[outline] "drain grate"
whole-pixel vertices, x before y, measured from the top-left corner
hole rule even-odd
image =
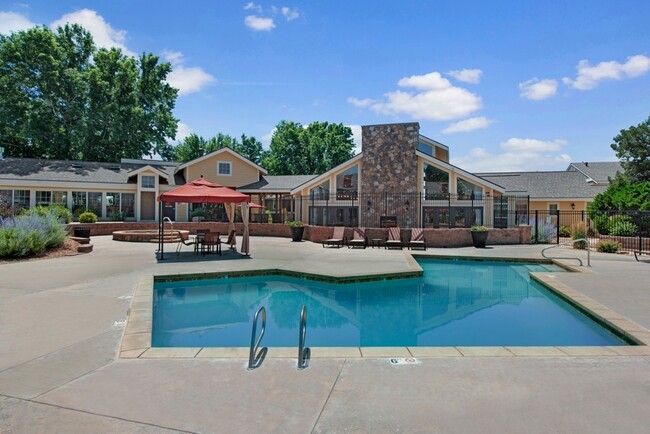
[[[418,359],[414,358],[410,357],[412,358],[390,358],[389,361],[391,365],[406,365],[421,364],[421,363]]]
[[[126,323],[126,319],[120,319],[122,320],[118,320],[114,321],[113,326],[113,328],[124,328]]]

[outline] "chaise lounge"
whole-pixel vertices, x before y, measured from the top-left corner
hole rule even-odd
[[[386,249],[402,249],[403,247],[401,239],[401,231],[399,227],[390,227],[388,230],[389,237],[385,244]]]
[[[366,249],[367,244],[367,240],[365,232],[365,228],[361,227],[359,228],[355,228],[353,233],[353,237],[348,243],[348,248],[355,248],[357,247]]]
[[[409,250],[412,249],[419,249],[426,250],[426,245],[424,237],[424,232],[423,228],[412,228],[410,240],[408,246]]]
[[[345,239],[344,235],[345,227],[338,227],[338,226],[334,228],[332,238],[323,241],[322,243],[323,247],[328,246],[334,246],[338,248],[344,247]]]

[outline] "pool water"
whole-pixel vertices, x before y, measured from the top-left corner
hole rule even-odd
[[[281,276],[261,276],[241,278],[156,283],[154,290],[153,332],[152,345],[158,347],[243,347],[249,346],[254,313],[261,306],[265,306],[267,313],[266,333],[262,345],[272,347],[297,347],[300,309],[304,304],[307,309],[307,345],[317,347],[401,346],[547,346],[626,345],[623,341],[529,278],[530,271],[564,272],[558,267],[541,264],[439,260],[421,260],[424,276],[419,278],[344,284],[331,284]]]

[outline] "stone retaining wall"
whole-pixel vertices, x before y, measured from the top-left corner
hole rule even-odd
[[[443,229],[426,228],[423,233],[427,247],[460,247],[472,245],[470,230],[465,228]],[[106,235],[111,235],[113,231],[157,229],[159,223],[151,222],[102,222],[93,224],[85,224],[73,223],[66,226],[66,230],[72,234],[74,226],[86,226],[91,228],[91,236]],[[488,245],[531,244],[531,227],[526,225],[505,229],[489,229]],[[289,226],[281,224],[270,224],[250,223],[249,228],[251,236],[291,237],[291,232]],[[178,222],[173,225],[174,229],[187,230],[194,234],[197,229],[208,229],[224,234],[228,233],[228,223],[206,222]],[[318,243],[332,237],[334,227],[306,226],[303,239]],[[384,240],[388,238],[388,230],[380,228],[367,228],[366,234],[369,239],[376,238]],[[402,242],[407,243],[410,238],[411,229],[401,229]],[[353,235],[353,228],[345,228],[345,236],[350,240]],[[236,227],[238,236],[243,232],[243,223],[236,223]]]

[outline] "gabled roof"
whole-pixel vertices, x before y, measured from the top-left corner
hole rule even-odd
[[[453,171],[461,175],[468,180],[475,182],[491,184],[490,187],[500,192],[505,192],[505,189],[502,184],[476,175],[466,171],[460,168],[449,163],[443,161],[424,153],[420,151],[416,151],[416,155],[422,158],[426,161],[436,164]]]
[[[145,171],[151,171],[157,173],[161,176],[165,177],[165,179],[169,180],[170,176],[170,175],[166,173],[158,167],[153,167],[152,165],[148,164],[147,165],[137,168],[134,169],[129,172],[129,176],[132,176],[136,175]]]
[[[142,164],[93,162],[81,161],[55,160],[24,158],[7,158],[0,161],[0,179],[22,181],[73,182],[85,182],[127,184],[129,178],[148,165],[145,159]],[[149,167],[155,172],[159,173],[167,179],[170,185],[182,185],[185,181],[180,174],[175,176],[174,171],[178,163],[171,163],[165,164],[158,164]]]
[[[274,192],[279,193],[288,193],[295,188],[307,182],[316,177],[316,175],[297,175],[275,176],[265,175],[259,181],[239,187],[237,190],[246,193],[262,193],[266,192],[270,193]]]
[[[524,194],[529,195],[531,199],[591,199],[606,189],[607,185],[595,185],[588,182],[584,174],[576,170],[571,171],[539,172],[513,172],[491,173],[476,173],[482,178],[504,186],[507,194]]]
[[[268,173],[267,170],[246,158],[241,155],[235,151],[227,147],[217,150],[203,156],[179,165],[176,169],[177,172],[187,167],[197,163],[213,157],[220,154],[225,153],[229,154],[254,167],[265,175]]]
[[[348,165],[358,162],[362,159],[363,154],[362,152],[324,173],[309,180],[293,188],[290,193],[294,194],[303,189],[311,185],[317,184],[332,174],[337,172]]]
[[[598,183],[609,183],[608,178],[614,178],[617,172],[624,172],[620,162],[582,162],[580,163],[571,163],[567,169],[567,171],[572,171],[576,170],[583,174],[587,177]]]

